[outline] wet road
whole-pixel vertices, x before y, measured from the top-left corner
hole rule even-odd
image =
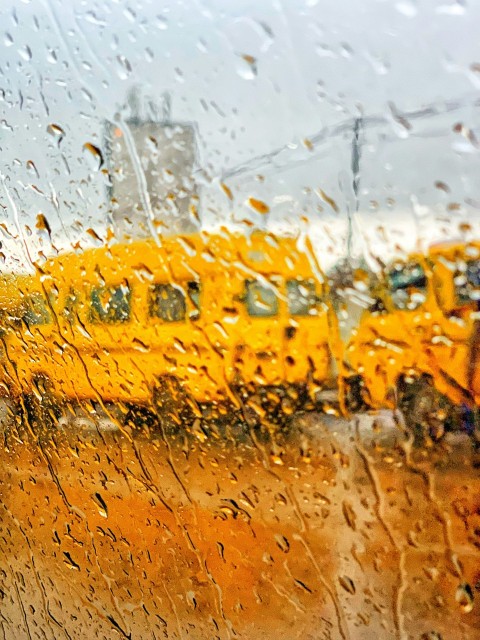
[[[423,452],[412,448],[392,414],[358,416],[352,421],[316,414],[296,415],[287,438],[246,432],[231,424],[226,438],[198,424],[187,437],[138,436],[89,428],[88,420],[76,420],[47,441],[22,443],[9,429],[5,431],[0,463],[0,638],[23,640],[33,638],[165,638],[326,639],[349,638],[353,640],[420,638],[478,639],[480,620],[480,477],[472,462],[471,448],[466,436],[448,436],[447,441]]]

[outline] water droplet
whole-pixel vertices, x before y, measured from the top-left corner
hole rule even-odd
[[[177,81],[177,82],[181,83],[185,82],[184,74],[182,70],[178,67],[176,67],[175,70],[175,78]]]
[[[83,88],[82,87],[81,92],[82,94],[87,101],[91,103],[93,102],[93,97],[92,95],[87,89]]]
[[[168,27],[168,23],[167,19],[162,16],[157,16],[156,19],[156,25],[158,29],[162,30],[166,30]]]
[[[14,44],[14,40],[10,33],[6,32],[4,36],[4,43],[6,47],[12,46]]]
[[[132,68],[130,63],[128,59],[123,55],[119,55],[116,57],[117,65],[117,73],[120,79],[123,80],[127,79],[132,73]]]
[[[270,209],[268,205],[264,202],[260,200],[250,197],[247,202],[250,207],[258,213],[262,214],[266,214],[269,213]]]
[[[470,613],[473,609],[474,602],[474,598],[472,590],[468,583],[461,583],[457,588],[455,597],[456,601],[465,613]]]
[[[133,23],[136,21],[136,13],[129,7],[128,7],[124,10],[124,14],[129,21]]]
[[[94,12],[95,11],[90,11],[86,12],[84,17],[85,21],[98,26],[105,26],[107,22],[103,19],[98,17]]]
[[[369,52],[366,52],[366,58],[371,64],[375,72],[379,75],[385,75],[389,72],[390,66],[390,62],[382,57],[378,54],[373,53]]]
[[[195,594],[193,591],[189,591],[186,593],[187,601],[195,610],[197,606],[197,602],[195,598]]]
[[[356,515],[354,510],[351,504],[347,501],[342,501],[342,511],[345,519],[348,525],[352,530],[356,531]]]
[[[70,569],[79,571],[80,570],[80,566],[73,560],[69,552],[63,552],[64,557],[64,561],[65,563]]]
[[[26,163],[26,167],[29,173],[37,178],[39,178],[39,174],[37,169],[33,161],[32,160],[28,160]]]
[[[453,127],[453,131],[459,134],[471,143],[474,147],[478,148],[479,144],[475,134],[472,129],[460,122],[457,122]]]
[[[102,517],[107,518],[108,516],[108,510],[107,506],[100,493],[96,492],[96,493],[92,495],[92,499],[95,504],[97,507],[99,513]]]
[[[89,228],[84,231],[88,234],[91,239],[95,242],[96,246],[102,246],[104,242],[103,240],[97,233],[93,228]]]
[[[29,46],[25,44],[25,46],[18,49],[18,52],[21,57],[26,61],[30,61],[32,58],[32,52]]]
[[[449,193],[450,191],[449,185],[442,181],[436,181],[435,183],[435,187],[440,190],[444,191],[445,193]]]
[[[233,195],[231,190],[226,184],[222,182],[220,185],[222,189],[228,198],[229,200],[233,200]]]
[[[290,544],[288,540],[285,536],[278,534],[277,533],[274,537],[277,545],[284,553],[288,553],[290,549]]]
[[[206,42],[203,38],[200,38],[197,42],[197,47],[202,53],[206,53],[208,50],[208,48]]]
[[[257,77],[257,61],[255,57],[248,54],[240,54],[240,59],[241,61],[237,67],[238,75],[246,80],[251,80]]]
[[[36,222],[36,228],[42,231],[46,231],[50,237],[51,233],[51,229],[47,219],[44,215],[40,213],[40,214],[37,215]]]
[[[47,61],[52,64],[56,64],[58,61],[57,57],[57,53],[52,49],[49,49],[47,55]]]
[[[59,125],[52,123],[47,126],[47,131],[50,135],[56,139],[57,145],[58,147],[65,136],[65,132]]]
[[[337,213],[340,211],[339,207],[333,198],[331,197],[325,192],[321,189],[318,189],[317,193],[321,198],[324,202],[325,202]]]
[[[342,588],[353,596],[356,592],[356,588],[354,583],[350,577],[346,576],[339,576],[338,580]]]
[[[84,152],[85,150],[85,155],[88,159],[91,165],[93,170],[98,170],[104,165],[104,160],[103,155],[100,149],[95,145],[89,142],[88,142],[83,145]]]
[[[346,58],[351,58],[354,52],[353,48],[347,43],[341,43],[341,49],[340,47],[341,55]]]

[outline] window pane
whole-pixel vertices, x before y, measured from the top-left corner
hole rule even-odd
[[[200,302],[201,290],[200,283],[193,281],[189,281],[187,287],[188,295],[191,302],[194,308],[189,314],[191,319],[197,319],[200,315],[200,310],[201,300]]]
[[[411,263],[395,267],[389,272],[388,278],[393,304],[398,310],[415,310],[425,302],[426,298],[426,290],[427,282],[425,273],[423,267],[417,263]]]
[[[46,300],[40,293],[30,295],[25,297],[26,309],[23,318],[28,325],[44,325],[50,323],[51,319],[51,315]]]
[[[406,289],[410,287],[422,288],[426,288],[426,278],[422,265],[413,263],[415,264],[408,264],[391,270],[389,274],[390,286],[391,290],[395,291],[399,289]]]
[[[465,303],[478,302],[480,299],[480,260],[473,260],[466,263],[463,269],[457,270],[454,277],[454,281],[458,299],[460,303]]]
[[[315,282],[310,280],[287,280],[287,298],[289,311],[291,315],[305,316],[314,314],[318,303],[315,286]]]
[[[108,288],[97,288],[91,291],[91,317],[94,322],[115,323],[127,322],[130,318],[130,301],[131,293],[127,285],[120,285],[119,286]]]
[[[150,316],[157,317],[167,322],[178,322],[185,320],[186,308],[185,296],[183,292],[180,288],[170,284],[157,284],[152,286],[150,293],[149,310]]]
[[[66,297],[64,305],[63,313],[64,317],[69,321],[67,322],[74,323],[76,320],[76,316],[79,300],[78,296],[72,288]]]
[[[270,317],[278,314],[278,299],[273,285],[269,286],[262,284],[258,281],[246,281],[246,295],[245,300],[247,308],[248,314],[253,317]]]

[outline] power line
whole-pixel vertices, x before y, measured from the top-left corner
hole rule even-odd
[[[400,111],[390,104],[390,115],[373,115],[361,117],[362,130],[370,130],[394,122],[408,130],[412,121],[430,118],[454,112],[466,107],[480,108],[480,97],[466,96],[461,98],[433,102],[419,109],[407,111]],[[287,160],[286,165],[276,165],[276,169],[289,168],[309,162],[320,154],[314,150],[331,139],[336,137],[350,135],[355,129],[356,123],[360,118],[349,118],[333,125],[326,126],[311,135],[306,137],[309,142],[309,147],[312,151],[305,149],[308,154],[306,158],[292,162]],[[283,154],[288,155],[302,147],[302,143],[287,143],[265,154],[255,156],[223,172],[218,178],[223,182],[231,178],[258,171],[271,164]]]

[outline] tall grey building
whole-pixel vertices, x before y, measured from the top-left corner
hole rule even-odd
[[[130,95],[129,99],[132,115],[125,119],[119,119],[118,125],[108,127],[108,162],[111,179],[110,195],[114,230],[118,238],[142,238],[157,234],[167,235],[192,232],[197,228],[198,202],[193,174],[196,160],[196,132],[193,124],[170,122],[169,108],[165,109],[161,118],[155,119],[156,113],[150,102],[150,114],[140,113],[137,100]]]

